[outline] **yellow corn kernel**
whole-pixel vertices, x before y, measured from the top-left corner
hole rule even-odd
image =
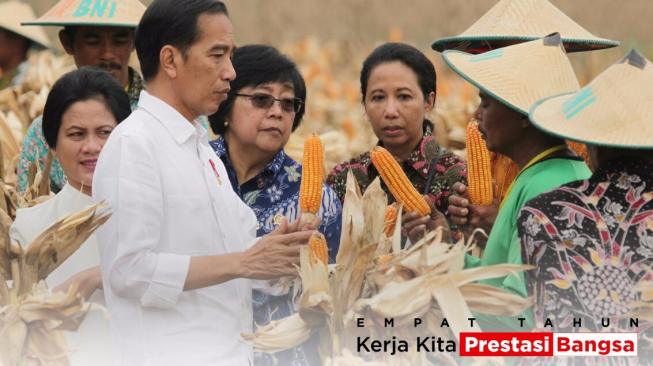
[[[587,147],[585,144],[568,140],[566,142],[569,148],[573,151],[579,156],[583,158],[587,165],[591,165]]]
[[[385,213],[384,220],[384,234],[388,237],[392,236],[394,232],[397,217],[398,213],[398,209],[396,204],[392,204],[387,206]]]
[[[477,123],[473,122],[468,124],[466,132],[467,164],[468,178],[468,194],[471,203],[479,205],[490,205],[493,201],[493,185],[491,173],[490,153],[478,129]]]
[[[300,208],[303,213],[308,213],[317,214],[321,205],[322,193],[322,187],[324,179],[324,156],[322,143],[318,135],[313,133],[305,140],[302,167],[301,181],[299,198]]]
[[[419,194],[407,177],[394,157],[385,149],[381,147],[375,147],[370,153],[371,160],[394,197],[396,201],[402,204],[408,212],[416,212],[423,216],[430,214],[431,210],[423,196]]]
[[[520,169],[513,160],[503,154],[491,152],[491,164],[492,168],[491,173],[494,183],[493,187],[494,189],[494,197],[498,202],[502,201],[507,193],[508,188],[515,179]]]
[[[309,256],[311,263],[315,264],[319,261],[326,265],[328,262],[328,248],[325,237],[320,233],[314,233],[309,240],[308,247],[309,245]]]
[[[386,255],[381,255],[376,258],[376,264],[379,266],[383,266],[389,263],[390,263],[393,258],[393,255],[391,254],[384,254]]]

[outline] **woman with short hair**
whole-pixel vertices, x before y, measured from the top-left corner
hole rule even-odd
[[[94,203],[91,196],[94,171],[100,152],[113,129],[131,113],[129,98],[124,90],[110,74],[99,69],[85,67],[64,75],[53,85],[45,104],[43,118],[43,135],[52,152],[61,162],[67,181],[61,191],[44,202],[32,207],[19,209],[10,231],[11,239],[24,246],[28,244],[53,223]],[[97,242],[93,234],[81,247],[45,279],[47,283],[53,290],[66,292],[71,285],[76,284],[80,295],[92,303],[104,304]],[[110,364],[110,336],[107,319],[99,312],[93,311],[86,316],[79,331],[83,338],[67,332],[68,345],[71,349],[71,365]]]
[[[299,192],[302,170],[302,166],[287,155],[283,149],[292,133],[300,124],[305,111],[306,91],[305,83],[295,64],[273,47],[260,45],[249,45],[238,48],[234,53],[233,63],[237,76],[230,84],[231,89],[227,99],[215,114],[209,117],[211,127],[218,137],[211,145],[226,167],[232,187],[242,200],[252,208],[258,219],[257,237],[272,232],[285,216],[291,222],[299,218]],[[329,258],[333,261],[337,253],[341,227],[341,204],[333,190],[324,184],[321,206],[317,216],[322,220],[318,230],[325,235],[329,249]],[[253,295],[254,323],[260,326],[289,315],[296,311],[291,294],[277,296],[254,290]],[[314,337],[303,345],[287,351],[270,355],[259,353],[255,354],[255,365],[290,364],[297,365],[318,364],[317,339]]]

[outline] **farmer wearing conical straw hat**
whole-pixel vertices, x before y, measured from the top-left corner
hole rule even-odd
[[[486,244],[485,250],[481,258],[468,256],[466,260],[467,267],[485,266],[504,263],[522,264],[520,244],[517,234],[516,220],[518,212],[526,201],[548,190],[568,182],[589,177],[590,172],[584,162],[570,151],[562,140],[539,131],[528,120],[527,114],[530,107],[537,100],[551,95],[578,91],[578,82],[565,52],[560,35],[556,33],[541,39],[498,49],[478,55],[451,50],[443,52],[443,59],[455,72],[480,89],[481,102],[475,114],[481,132],[489,150],[505,154],[518,164],[521,170],[502,203]],[[526,297],[526,291],[522,276],[511,276],[486,281],[491,285],[507,289]],[[520,329],[520,323],[514,318],[506,319],[496,317],[480,323],[482,329],[503,328]]]
[[[34,12],[28,4],[15,0],[0,3],[0,89],[10,86],[21,84],[28,67],[27,58],[28,51],[32,46],[49,48],[51,45],[50,41],[44,31],[41,27],[33,27],[29,28],[20,25],[20,21],[34,20],[35,16]]]
[[[146,7],[137,0],[61,0],[38,19],[21,23],[26,26],[63,26],[59,33],[59,39],[66,52],[73,57],[77,67],[90,66],[100,67],[112,74],[127,91],[133,107],[136,106],[143,84],[141,76],[129,66],[129,60],[134,47],[134,32]],[[31,124],[24,138],[17,167],[18,189],[23,192],[27,187],[30,167],[37,161],[43,170],[49,150],[42,133],[42,123],[40,115]],[[52,164],[50,177],[52,190],[57,193],[66,183],[60,163],[55,157]]]
[[[432,45],[433,49],[440,52],[450,49],[454,49],[471,53],[482,53],[491,50],[536,39],[555,32],[560,33],[567,52],[577,52],[597,50],[618,46],[620,42],[595,36],[561,11],[548,0],[500,0],[488,11],[461,34],[436,40]],[[481,227],[487,231],[491,229],[498,210],[498,202],[504,198],[506,191],[518,172],[518,167],[504,155],[492,152],[492,173],[495,186],[494,194],[495,202],[491,205],[471,205],[466,198],[466,185],[457,182],[453,188],[459,195],[451,195],[449,199],[450,204],[448,211],[452,221],[464,227]],[[583,148],[583,144],[575,144],[576,152]]]
[[[570,183],[536,197],[525,204],[519,216],[518,226],[525,262],[537,266],[526,277],[530,295],[537,297],[534,310],[536,326],[543,327],[547,318],[553,320],[549,331],[574,332],[580,331],[564,318],[581,319],[581,327],[592,332],[601,332],[604,319],[610,318],[611,331],[632,332],[628,318],[641,316],[640,322],[646,321],[641,310],[651,305],[637,302],[646,300],[645,289],[653,278],[650,270],[653,265],[653,141],[653,64],[635,51],[631,51],[623,59],[611,66],[578,92],[545,98],[531,107],[529,116],[534,126],[551,135],[587,144],[595,173],[588,179]],[[653,364],[650,343],[641,340],[637,364]],[[650,325],[640,323],[636,330],[650,329]]]

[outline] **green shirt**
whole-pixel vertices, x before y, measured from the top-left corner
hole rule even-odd
[[[518,216],[521,209],[527,201],[543,193],[570,182],[591,177],[591,172],[582,160],[563,158],[552,158],[538,163],[525,170],[516,178],[511,191],[500,209],[489,236],[482,258],[467,255],[465,264],[467,268],[500,264],[522,264],[521,245],[518,237],[517,222]],[[526,298],[527,294],[523,273],[519,275],[485,280],[481,282],[498,287],[520,295]],[[526,331],[527,327],[521,330],[517,317],[500,318],[502,317],[475,315],[482,329],[489,330],[499,327]],[[525,325],[532,325],[532,318],[528,316]]]

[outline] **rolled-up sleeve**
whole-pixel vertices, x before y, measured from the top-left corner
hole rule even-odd
[[[190,263],[190,256],[165,252],[165,248],[161,248],[160,241],[164,231],[164,211],[161,184],[156,160],[147,144],[142,137],[125,134],[112,135],[102,151],[94,177],[93,186],[93,196],[96,201],[106,201],[113,213],[112,217],[98,232],[98,237],[104,286],[109,288],[117,296],[137,300],[145,307],[169,308],[175,306],[183,290]]]

